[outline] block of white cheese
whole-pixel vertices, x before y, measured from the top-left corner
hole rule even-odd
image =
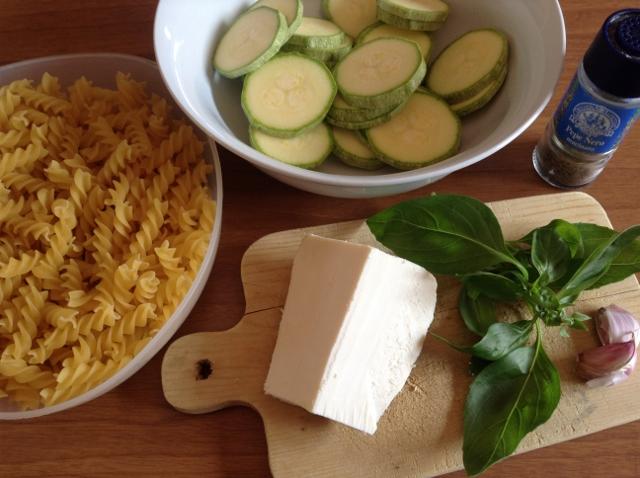
[[[429,272],[412,263],[367,246],[310,235],[304,238],[294,261],[288,293],[278,336],[264,388],[266,393],[317,414],[371,434],[376,431],[379,419],[404,385],[420,353],[429,327],[433,319],[436,300],[436,280]]]

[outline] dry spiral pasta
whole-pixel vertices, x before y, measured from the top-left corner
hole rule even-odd
[[[149,342],[183,300],[204,258],[217,212],[206,183],[212,167],[203,160],[204,147],[188,124],[171,118],[169,103],[158,95],[148,95],[142,83],[118,72],[113,90],[93,86],[86,78],[80,78],[65,91],[58,79],[46,73],[37,85],[25,79],[0,87],[0,399],[8,399],[27,409],[57,404],[83,393],[105,381],[127,363]]]

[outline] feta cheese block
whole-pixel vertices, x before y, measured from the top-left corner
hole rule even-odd
[[[270,367],[264,388],[266,393],[317,414],[371,434],[375,433],[379,419],[403,387],[421,351],[429,327],[433,319],[436,301],[436,280],[429,272],[414,264],[368,246],[309,235],[304,238],[294,261],[287,298]]]

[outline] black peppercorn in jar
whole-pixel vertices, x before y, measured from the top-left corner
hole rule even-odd
[[[603,170],[617,149],[626,134],[640,114],[640,9],[630,9],[616,12],[607,19],[598,35],[587,52],[563,100],[535,150],[533,156],[534,168],[543,179],[554,186],[568,188],[585,186],[595,180]]]

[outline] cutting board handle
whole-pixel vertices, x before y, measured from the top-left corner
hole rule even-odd
[[[198,333],[181,337],[170,345],[163,359],[161,372],[163,391],[166,399],[176,409],[186,413],[199,414],[211,412],[235,405],[246,405],[257,408],[257,401],[264,396],[263,387],[275,342],[276,335],[281,315],[280,309],[270,309],[245,316],[235,327],[227,331]]]

